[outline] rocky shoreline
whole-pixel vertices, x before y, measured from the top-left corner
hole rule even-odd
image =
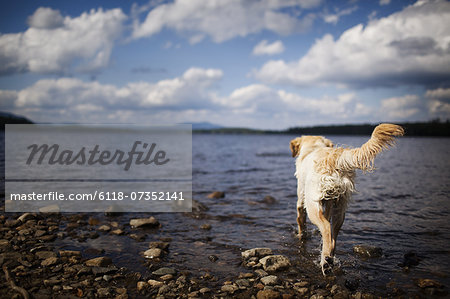
[[[30,213],[18,214],[6,213],[0,216],[0,266],[2,266],[0,288],[0,298],[199,298],[315,298],[357,298],[400,297],[406,293],[402,290],[393,288],[391,293],[372,294],[360,289],[358,279],[350,279],[338,274],[327,277],[323,277],[317,267],[317,275],[309,275],[299,269],[316,267],[313,262],[306,260],[291,260],[279,252],[275,252],[269,248],[255,248],[241,251],[241,260],[237,273],[230,273],[226,281],[200,269],[186,269],[182,264],[169,261],[168,256],[178,254],[171,251],[171,235],[159,236],[159,240],[148,242],[148,249],[135,259],[141,259],[146,271],[137,271],[133,267],[117,266],[107,252],[93,248],[82,250],[69,249],[58,246],[58,240],[73,239],[80,242],[106,235],[122,236],[124,242],[144,242],[148,233],[158,231],[162,225],[154,216],[133,218],[124,224],[116,220],[122,216],[98,218],[89,214]],[[415,283],[421,290],[417,297],[447,294],[446,288],[438,282],[430,279],[423,279]],[[355,249],[355,253],[369,256],[382,254],[378,248],[360,247]],[[201,224],[200,229],[206,232],[211,229],[211,224]],[[209,261],[215,264],[219,257],[210,254]],[[198,213],[205,210],[197,202],[194,208]]]

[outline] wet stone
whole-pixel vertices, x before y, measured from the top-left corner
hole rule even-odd
[[[162,276],[168,274],[176,275],[176,270],[172,268],[166,267],[162,267],[157,270],[152,272],[152,274],[158,276]]]
[[[132,219],[130,221],[130,225],[132,228],[147,227],[155,227],[159,226],[159,222],[152,216],[148,218]]]
[[[112,262],[111,258],[107,257],[98,257],[86,261],[85,264],[88,266],[93,266],[104,267],[112,264]]]
[[[212,228],[211,224],[204,224],[200,226],[201,229],[206,230],[211,230]]]
[[[153,288],[157,288],[161,287],[164,283],[156,280],[148,280],[147,282],[149,286]]]
[[[153,241],[149,243],[149,248],[158,248],[164,250],[168,250],[168,248],[170,244],[169,242],[155,241]]]
[[[36,257],[39,259],[46,259],[51,257],[55,257],[57,256],[55,252],[51,251],[40,251],[36,252]]]
[[[271,255],[263,258],[259,261],[263,266],[264,270],[270,272],[274,272],[282,270],[287,268],[291,265],[289,260],[287,257],[280,255]]]
[[[207,195],[208,198],[223,198],[225,197],[225,193],[220,191],[217,191],[213,192]]]
[[[60,250],[59,253],[60,256],[63,257],[68,257],[72,256],[81,257],[81,253],[80,251],[70,250]]]
[[[259,299],[276,299],[280,298],[280,293],[276,291],[268,289],[269,290],[262,290],[258,292],[256,298]]]
[[[382,249],[379,247],[368,245],[355,245],[353,248],[353,252],[360,256],[360,257],[367,258],[377,258],[382,256]]]
[[[418,287],[423,288],[443,288],[443,286],[440,282],[430,279],[417,279],[415,282]]]
[[[107,232],[111,230],[110,226],[106,225],[102,225],[97,229],[102,232]]]
[[[158,258],[162,255],[163,251],[159,248],[151,248],[147,250],[144,253],[145,258],[153,259],[154,258]]]
[[[46,259],[41,262],[41,265],[45,267],[55,265],[57,262],[58,264],[59,259],[56,257],[50,257]]]
[[[235,284],[241,289],[245,289],[250,287],[250,281],[247,279],[239,279],[235,281]]]
[[[278,281],[278,277],[274,275],[270,275],[266,276],[262,278],[261,277],[261,282],[265,285],[276,285]]]
[[[208,259],[212,262],[216,262],[219,258],[215,255],[211,255],[207,257],[209,258]]]
[[[246,260],[252,257],[256,257],[260,258],[268,255],[272,255],[273,253],[271,249],[269,248],[254,248],[245,251],[241,253],[242,258],[245,260]]]
[[[221,291],[224,292],[230,293],[232,294],[239,289],[238,288],[238,287],[234,285],[224,285],[221,287]]]
[[[261,203],[262,203],[270,205],[275,204],[277,202],[275,198],[269,195],[268,195],[264,197],[262,201],[261,199]]]

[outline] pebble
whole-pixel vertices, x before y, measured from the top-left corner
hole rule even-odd
[[[104,256],[106,257],[99,257],[88,260],[84,263],[88,266],[106,267],[107,266],[112,264],[112,262],[111,258]]]
[[[134,234],[130,234],[129,237],[139,242],[141,242],[145,240],[146,236],[145,234],[137,233],[132,233]]]
[[[167,274],[160,277],[160,279],[164,281],[168,281],[173,279],[173,275],[171,274]]]
[[[50,257],[46,259],[41,262],[41,265],[44,266],[50,266],[55,264],[58,263],[59,259],[56,257]]]
[[[176,275],[176,270],[172,268],[166,267],[162,267],[157,270],[152,272],[153,275],[162,276],[168,274]]]
[[[379,247],[367,245],[355,245],[353,248],[353,252],[360,256],[360,257],[367,258],[374,258],[381,257],[382,255],[382,249]]]
[[[211,292],[211,290],[209,288],[205,287],[203,288],[202,288],[198,291],[202,294],[203,294]]]
[[[418,287],[423,288],[443,288],[443,285],[440,283],[434,280],[430,279],[417,279],[415,282]]]
[[[81,257],[81,253],[80,251],[68,250],[60,250],[59,253],[60,256],[63,257],[68,257],[72,256]]]
[[[236,285],[224,285],[221,287],[221,291],[223,292],[227,292],[232,294],[239,289]]]
[[[98,230],[103,232],[107,232],[111,230],[111,227],[107,225],[101,225],[98,229]]]
[[[212,228],[211,224],[202,224],[200,228],[204,230],[211,230]]]
[[[235,281],[235,284],[241,289],[245,289],[250,287],[250,281],[247,279],[239,279]]]
[[[151,248],[147,250],[144,253],[145,258],[150,258],[150,259],[154,258],[158,258],[162,255],[163,251],[159,248]]]
[[[148,283],[144,281],[138,281],[137,284],[137,290],[140,292],[148,287]]]
[[[274,275],[269,275],[261,278],[261,282],[265,285],[276,285],[278,281],[278,277]]]
[[[35,215],[31,213],[25,213],[23,214],[16,219],[23,223],[24,223],[28,220],[36,218],[35,217]]]
[[[40,251],[36,252],[36,255],[38,259],[47,259],[51,257],[55,257],[57,256],[55,252],[51,251]]]
[[[273,253],[271,249],[269,248],[254,248],[245,251],[241,253],[242,258],[245,260],[246,260],[252,257],[258,257],[260,258],[268,255],[272,255]]]
[[[262,269],[256,269],[255,272],[259,277],[263,277],[268,275],[268,273]]]
[[[269,272],[273,272],[277,271],[282,270],[289,267],[291,264],[288,258],[284,256],[280,255],[269,255],[259,260],[259,261],[263,266],[264,270]]]
[[[208,198],[223,198],[225,197],[225,193],[220,191],[217,191],[213,192],[207,195]]]
[[[158,248],[164,250],[168,250],[168,248],[170,244],[169,242],[155,241],[153,241],[149,243],[149,248]]]
[[[97,289],[97,295],[102,298],[109,298],[111,295],[110,289],[108,288],[101,288]]]
[[[256,298],[259,299],[276,299],[280,298],[280,293],[276,291],[268,289],[266,290],[262,290],[258,291]]]
[[[212,262],[216,262],[219,258],[215,255],[211,255],[207,257],[209,258],[208,259]]]
[[[151,280],[151,279],[147,281],[148,285],[153,288],[157,288],[161,287],[164,283],[156,280]]]
[[[123,235],[125,232],[121,229],[116,229],[114,230],[113,230],[109,233],[116,235]]]
[[[131,219],[129,224],[132,228],[145,227],[155,227],[159,226],[159,222],[152,216],[148,218]]]

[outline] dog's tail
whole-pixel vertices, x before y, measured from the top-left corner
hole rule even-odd
[[[370,171],[374,169],[373,162],[376,156],[384,149],[386,149],[390,146],[394,145],[395,141],[395,136],[402,136],[404,133],[403,127],[392,124],[379,124],[374,130],[369,140],[359,148],[351,149],[340,149],[336,152],[328,157],[322,162],[331,166],[329,163],[332,162],[333,166],[342,171],[350,171],[356,169],[360,169],[366,171]]]

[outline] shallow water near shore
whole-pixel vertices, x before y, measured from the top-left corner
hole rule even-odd
[[[164,213],[152,214],[163,226],[158,229],[145,230],[146,242],[137,242],[126,236],[102,234],[97,238],[78,241],[72,238],[56,239],[55,244],[59,248],[84,250],[88,256],[90,249],[104,250],[105,254],[111,257],[116,265],[144,273],[149,271],[141,252],[148,248],[148,242],[170,237],[170,252],[163,260],[173,264],[177,269],[210,274],[217,278],[217,286],[246,270],[242,267],[240,252],[246,249],[257,247],[270,247],[275,253],[286,255],[305,276],[323,279],[318,263],[320,251],[320,235],[315,227],[308,221],[308,237],[302,242],[298,241],[296,234],[296,193],[295,162],[289,150],[289,141],[296,136],[280,135],[213,135],[193,134],[193,198],[210,209],[200,214],[178,213]],[[359,289],[379,294],[389,294],[392,288],[400,288],[407,292],[418,292],[413,280],[420,278],[429,278],[439,281],[446,286],[450,287],[450,197],[450,162],[449,158],[450,138],[409,138],[405,137],[398,140],[396,147],[381,154],[375,161],[376,169],[373,173],[357,173],[356,185],[358,192],[354,194],[338,239],[336,254],[340,270],[336,275],[340,280],[358,281]],[[353,254],[353,246],[358,244],[375,246],[382,249],[383,255],[377,258],[363,259]],[[146,217],[151,214],[129,213],[115,217],[93,214],[101,222],[114,221],[126,226],[131,218]],[[335,144],[357,147],[364,143],[369,137],[328,136]],[[400,265],[404,260],[404,255],[413,250],[420,260],[418,264],[407,269]],[[208,194],[216,190],[225,192],[225,198],[207,198]],[[274,197],[275,202],[263,202],[266,196]],[[204,224],[210,224],[212,229],[201,229]],[[219,258],[214,262],[210,260],[211,254]]]

